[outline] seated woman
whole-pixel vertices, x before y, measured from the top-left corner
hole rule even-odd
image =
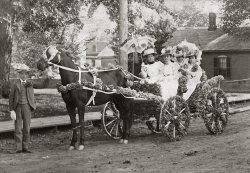
[[[178,78],[177,71],[176,67],[173,62],[170,61],[172,55],[171,48],[166,48],[168,49],[163,49],[162,54],[160,57],[162,59],[164,66],[163,66],[161,71],[163,76],[159,83],[161,87],[161,91],[162,97],[165,101],[166,100],[173,96],[177,95],[178,83]]]
[[[164,66],[162,62],[158,61],[155,61],[155,57],[156,53],[154,49],[153,48],[149,48],[144,51],[145,62],[142,63],[141,68],[141,74],[142,78],[143,78],[149,83],[155,83],[159,81],[161,79],[162,75],[161,70],[163,66]]]
[[[196,50],[197,51],[189,51],[187,55],[188,61],[187,67],[185,71],[186,71],[188,79],[187,84],[187,92],[183,94],[183,97],[186,101],[189,98],[194,91],[198,83],[200,83],[200,79],[202,75],[202,70],[197,59],[197,56],[199,56],[200,52]]]

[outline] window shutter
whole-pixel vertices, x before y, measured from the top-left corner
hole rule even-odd
[[[214,76],[219,75],[219,58],[218,57],[214,57]]]

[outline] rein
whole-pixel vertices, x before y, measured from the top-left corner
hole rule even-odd
[[[69,71],[74,72],[79,74],[78,84],[79,83],[81,83],[81,73],[91,72],[90,73],[91,73],[93,77],[94,85],[96,84],[96,77],[92,72],[94,70],[82,70],[81,67],[78,67],[78,70],[63,66],[50,62],[52,59],[47,63],[50,64],[55,65],[56,67]],[[110,92],[105,92],[100,90],[88,88],[88,87],[83,86],[82,89],[91,91],[93,92],[92,95],[88,101],[86,105],[87,107],[93,100],[93,105],[95,105],[95,103],[94,99],[97,93],[98,92],[106,94],[113,94],[117,93],[116,91]],[[97,72],[101,72],[117,70],[119,68],[113,68],[115,69],[103,70],[97,70]],[[133,76],[137,78],[138,79],[142,79],[138,77],[129,72],[126,72]],[[121,69],[124,75],[126,75],[125,70]],[[130,97],[124,96],[122,93],[122,95],[126,98],[132,98]]]

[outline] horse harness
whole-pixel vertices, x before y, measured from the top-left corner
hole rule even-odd
[[[78,70],[63,66],[57,64],[61,62],[61,59],[59,55],[58,58],[58,63],[56,64],[51,62],[59,51],[54,54],[48,59],[48,63],[58,67],[59,68],[69,71],[74,72],[79,74],[78,77],[79,75],[78,79],[78,83],[82,84],[81,83],[81,73],[88,72],[90,72],[92,74],[93,80],[93,84],[96,85],[96,79],[97,79],[96,75],[93,75],[93,70],[82,70],[81,67],[78,67]],[[87,106],[89,106],[91,103],[92,101],[93,105],[95,105],[95,101],[94,99],[96,95],[99,90],[95,89],[87,88],[89,87],[81,86],[83,87],[82,89],[88,90],[92,91],[92,95],[88,101],[86,105]],[[103,92],[101,93],[109,94],[113,94],[116,92]],[[109,70],[98,70],[101,71],[111,71]],[[117,69],[112,69],[115,70]]]

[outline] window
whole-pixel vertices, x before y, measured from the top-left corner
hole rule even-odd
[[[230,58],[224,55],[220,55],[220,56],[214,58],[214,76],[218,75],[222,75],[223,76],[227,79],[229,79],[231,77],[230,64]]]
[[[92,50],[93,52],[97,52],[97,46],[96,45],[92,45]]]

